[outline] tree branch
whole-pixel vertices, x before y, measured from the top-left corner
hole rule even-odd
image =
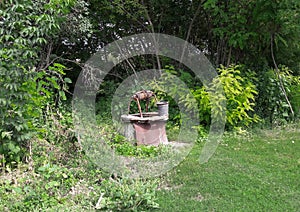
[[[189,25],[189,26],[187,34],[185,41],[186,41],[184,45],[182,53],[180,58],[180,62],[181,64],[184,56],[188,41],[189,38],[191,33],[192,27],[196,18],[198,15],[199,14],[202,2],[200,2],[197,8],[196,12],[193,17]]]
[[[157,46],[158,44],[156,40],[155,35],[152,36],[155,44],[153,45],[155,45],[156,57],[157,64],[159,71],[160,75],[161,73],[161,65],[158,53],[158,46]],[[149,15],[147,8],[144,3],[144,1],[142,1],[142,3],[144,6],[145,14],[148,21],[150,25],[152,33],[156,33],[155,32],[154,26]]]
[[[290,102],[287,95],[284,85],[282,81],[282,78],[281,78],[279,70],[274,56],[273,46],[274,38],[274,34],[271,34],[270,44],[271,48],[271,55],[275,69],[275,71],[278,77],[280,85],[280,88],[282,91],[288,104],[293,117],[294,117],[294,112]]]

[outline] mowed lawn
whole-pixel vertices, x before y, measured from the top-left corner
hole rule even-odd
[[[159,211],[271,211],[300,211],[300,126],[283,129],[269,130],[242,136],[226,135],[223,141],[219,146],[213,157],[205,164],[199,164],[198,159],[203,144],[196,145],[187,158],[178,166],[164,176],[158,192],[158,199],[160,206]]]

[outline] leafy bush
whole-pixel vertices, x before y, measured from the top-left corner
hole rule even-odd
[[[68,103],[64,104],[60,104],[56,107],[54,109],[48,105],[46,109],[45,108],[44,116],[44,120],[41,120],[40,125],[40,131],[39,135],[38,135],[40,139],[44,139],[53,144],[61,144],[68,143],[76,141],[73,125],[73,122],[72,113],[69,106],[68,108]]]
[[[60,26],[63,22],[62,14],[70,13],[71,2],[65,4],[55,5],[51,3],[47,4],[41,1],[12,1],[0,4],[1,29],[0,36],[0,105],[0,155],[3,155],[4,163],[18,162],[23,158],[28,146],[27,141],[37,134],[40,129],[38,125],[43,116],[43,110],[47,106],[53,106],[60,98],[65,99],[65,86],[64,71],[65,67],[57,63],[52,64],[49,57],[51,53],[52,45],[60,30]],[[51,47],[47,46],[49,37],[51,37]],[[49,53],[43,51],[49,47]]]
[[[222,113],[220,103],[224,100],[222,96],[211,95],[213,90],[217,90],[221,87],[224,91],[227,102],[226,112],[227,118],[227,126],[231,128],[243,126],[247,126],[250,124],[259,120],[258,116],[254,114],[255,97],[258,93],[256,87],[252,81],[254,81],[255,77],[251,75],[249,71],[245,70],[241,71],[244,67],[236,65],[226,68],[222,66],[218,69],[219,73],[219,78],[214,80],[210,90],[207,89],[198,82],[198,86],[190,88],[192,95],[184,93],[185,88],[183,84],[178,84],[177,76],[184,76],[184,79],[187,80],[187,84],[192,85],[191,81],[196,82],[198,81],[190,79],[193,76],[180,75],[175,71],[173,67],[167,67],[166,72],[162,74],[161,79],[153,82],[153,87],[160,98],[166,98],[171,101],[170,108],[170,119],[180,125],[180,120],[181,118],[178,110],[173,110],[177,106],[174,100],[170,99],[169,96],[177,98],[188,110],[193,111],[194,109],[194,98],[197,100],[199,112],[199,117],[200,123],[208,127],[211,121],[211,117],[217,118]],[[216,108],[215,112],[219,114],[211,114],[211,110],[212,106]],[[162,91],[169,90],[168,95]],[[166,89],[168,87],[171,89]]]
[[[300,118],[300,80],[298,77],[297,83],[291,85],[290,88],[290,93],[289,91],[290,96],[290,100],[295,113],[295,117],[298,118]]]
[[[65,82],[69,82],[68,79],[63,79],[64,72],[63,70],[65,67],[59,64],[54,64],[54,66],[48,69],[54,71],[58,77],[51,75],[48,71],[36,72],[32,71],[27,74],[32,76],[32,78],[27,78],[17,90],[10,90],[11,93],[7,96],[9,98],[1,98],[1,119],[0,136],[1,140],[0,151],[0,155],[3,154],[5,159],[5,163],[15,162],[19,162],[24,155],[25,151],[21,148],[27,147],[27,141],[38,134],[38,133],[43,131],[42,124],[44,122],[43,118],[43,114],[47,113],[46,109],[53,107],[55,103],[61,100],[66,100],[65,91],[67,88]],[[13,96],[18,96],[19,102],[11,98]],[[6,81],[5,84],[8,88],[10,82]]]
[[[220,102],[224,97],[220,96],[212,95],[211,91],[217,90],[221,87],[224,91],[225,96],[227,101],[226,112],[227,123],[227,127],[232,128],[236,128],[240,127],[247,126],[252,123],[259,121],[258,116],[254,114],[255,97],[258,93],[255,86],[252,81],[256,79],[249,72],[245,70],[241,73],[242,66],[235,65],[237,66],[231,66],[227,68],[222,66],[216,70],[219,72],[219,77],[215,79],[209,90],[204,87],[202,87],[193,91],[195,97],[199,103],[200,117],[201,121],[205,123],[210,123],[211,116],[218,119],[222,111],[222,106],[220,106]],[[215,114],[211,114],[212,107],[216,107]]]
[[[257,103],[256,110],[260,116],[268,120],[269,123],[273,125],[278,125],[282,123],[285,123],[293,118],[291,112],[289,105],[285,97],[281,87],[279,79],[274,69],[270,69],[261,75],[260,79],[262,79],[258,82],[259,94],[257,99]],[[300,81],[299,76],[293,76],[291,70],[284,66],[279,66],[279,76],[285,89],[290,102],[294,110],[296,116],[299,116],[299,93]]]
[[[175,70],[174,66],[165,66],[164,72],[161,74],[160,78],[151,82],[150,85],[154,91],[157,96],[158,100],[163,100],[168,101],[169,105],[169,121],[171,121],[173,125],[177,126],[181,126],[182,122],[182,114],[179,109],[178,104],[184,105],[186,109],[186,112],[192,112],[194,109],[195,103],[193,95],[190,93],[187,94],[187,91],[189,91],[189,86],[191,87],[198,81],[190,74],[182,70]]]
[[[222,66],[218,69],[219,75],[219,82],[217,79],[213,84],[212,88],[219,86],[218,83],[221,83],[227,100],[226,113],[227,121],[227,125],[234,128],[243,126],[247,126],[254,122],[258,122],[259,118],[254,112],[255,101],[255,97],[258,93],[256,87],[252,81],[256,78],[247,70],[243,70],[242,66],[237,65],[235,66],[230,66],[226,68]],[[218,99],[214,99],[214,101],[211,101],[211,107],[218,105],[217,103]]]

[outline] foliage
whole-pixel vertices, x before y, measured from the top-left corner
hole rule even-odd
[[[300,30],[299,19],[299,15],[298,11],[300,6],[299,1],[291,0],[276,1],[268,0],[259,0],[251,1],[247,0],[235,1],[227,1],[209,0],[204,3],[205,11],[210,14],[209,23],[209,27],[216,42],[211,41],[212,58],[216,61],[216,65],[220,64],[241,63],[247,64],[254,67],[259,71],[259,67],[265,64],[272,66],[273,64],[270,52],[270,39],[273,35],[276,45],[276,57],[281,64],[291,66],[295,69],[299,68],[299,63],[296,62],[299,55],[299,34]]]
[[[32,70],[30,74],[34,75],[33,79],[27,79],[18,90],[13,90],[11,96],[16,96],[19,94],[20,101],[15,102],[15,99],[11,99],[1,98],[3,106],[7,107],[1,107],[3,114],[0,131],[1,131],[1,139],[0,154],[4,155],[5,162],[9,163],[12,162],[19,162],[24,155],[25,151],[20,148],[27,146],[26,140],[27,141],[40,132],[43,131],[41,124],[44,120],[42,119],[44,110],[53,106],[54,102],[58,102],[66,99],[65,95],[67,78],[63,78],[64,73],[63,68],[66,68],[59,64],[54,64],[53,68],[50,65],[49,70],[56,70],[57,77],[52,75],[48,72],[44,71],[36,73]],[[6,84],[8,88],[10,84]]]
[[[158,207],[155,196],[155,191],[158,183],[154,180],[138,180],[120,179],[114,180],[103,175],[101,171],[97,170],[93,166],[88,169],[80,166],[68,168],[59,164],[53,164],[47,163],[37,168],[33,171],[20,173],[16,170],[10,173],[6,173],[0,177],[0,192],[1,196],[0,203],[0,208],[2,211],[11,210],[25,211],[42,210],[61,210],[72,209],[83,210],[108,209],[116,211],[130,210],[133,211],[154,208]],[[78,158],[75,160],[81,160],[81,165],[83,158]],[[103,198],[99,200],[101,194]]]
[[[5,157],[13,161],[19,161],[21,156],[17,150],[22,142],[29,139],[34,131],[31,120],[37,117],[37,109],[40,105],[34,104],[34,101],[39,101],[31,99],[31,94],[35,92],[35,89],[33,84],[34,72],[32,68],[33,62],[38,56],[36,50],[37,45],[43,44],[45,40],[42,36],[44,32],[45,34],[50,33],[49,28],[58,28],[50,22],[50,26],[42,31],[40,28],[31,26],[31,21],[38,22],[43,20],[38,20],[34,15],[24,18],[22,13],[33,10],[33,5],[27,4],[22,5],[16,4],[11,7],[1,5],[1,15],[2,19],[1,26],[1,49],[0,53],[1,63],[1,81],[0,79],[1,86],[0,90],[1,96],[1,124],[0,128],[1,132],[1,154],[6,154]],[[12,158],[12,152],[18,154]],[[34,110],[30,110],[29,106],[35,109]]]
[[[32,140],[31,150],[33,154],[29,156],[29,164],[19,163],[18,169],[11,169],[7,166],[2,169],[2,173],[0,177],[0,211],[22,211],[45,210],[55,211],[59,210],[72,210],[79,211],[100,209],[107,210],[122,210],[138,211],[157,207],[155,195],[157,184],[157,180],[137,180],[122,178],[113,178],[108,174],[103,172],[93,165],[80,148],[77,142],[68,142],[68,140],[61,142],[56,142],[57,137],[48,136],[49,141],[38,139]],[[68,116],[57,120],[61,124],[68,120]]]
[[[185,39],[196,46],[205,53],[217,68],[221,64],[228,66],[232,64],[245,64],[245,70],[249,69],[260,80],[268,81],[260,78],[265,74],[264,69],[270,69],[274,66],[270,50],[270,43],[274,43],[275,60],[291,68],[295,75],[299,75],[299,61],[300,49],[299,42],[300,28],[298,11],[300,6],[299,1],[293,0],[274,1],[270,0],[261,0],[221,1],[217,0],[199,1],[174,1],[168,0],[163,2],[155,0],[138,1],[134,0],[113,2],[93,0],[90,6],[92,12],[91,17],[93,18],[94,34],[90,41],[90,45],[95,49],[100,45],[108,43],[117,38],[141,32],[153,32],[170,34]],[[180,64],[174,74],[184,80],[188,87],[198,91],[204,95],[206,91],[201,89],[201,83],[196,83],[192,76],[182,76],[190,72]],[[139,58],[131,58],[130,62],[136,70],[140,70],[159,67],[155,57],[148,56],[146,60]],[[180,125],[180,115],[174,100],[161,93],[160,95],[170,101],[170,120]],[[204,112],[199,116],[206,125],[210,120],[209,108],[205,108],[205,104],[200,106],[204,108]],[[160,55],[161,67],[177,64]],[[118,70],[122,75],[132,69],[125,61]],[[261,100],[267,96],[262,94]],[[243,69],[241,75],[245,74]],[[181,18],[177,18],[179,13]],[[260,107],[265,106],[260,103]]]
[[[290,99],[292,106],[294,110],[295,116],[295,118],[300,118],[300,87],[299,78],[298,76],[298,81],[297,83],[293,83],[290,87]]]
[[[218,70],[220,74],[218,78],[215,79],[209,90],[203,86],[199,86],[190,89],[191,95],[185,93],[184,84],[179,84],[176,75],[178,73],[174,70],[174,66],[168,69],[162,75],[160,80],[157,80],[152,83],[153,87],[160,98],[167,98],[166,93],[162,92],[168,90],[168,95],[179,99],[179,103],[183,104],[188,110],[193,111],[196,104],[195,99],[197,100],[198,106],[200,123],[207,127],[210,123],[213,116],[216,120],[220,119],[223,111],[220,111],[224,108],[220,105],[224,98],[223,96],[212,95],[212,92],[223,88],[227,102],[226,112],[227,120],[227,125],[232,128],[242,126],[247,126],[253,122],[257,122],[259,120],[258,116],[254,114],[255,97],[258,93],[256,87],[252,81],[255,81],[255,77],[251,75],[251,71],[243,70],[243,66],[231,66],[227,68],[222,66]],[[172,99],[169,99],[171,103],[170,118],[171,120],[180,125],[181,115],[179,112],[174,113],[172,109],[174,103]],[[195,82],[190,74],[188,83]],[[212,107],[215,107],[215,113],[211,114]],[[177,117],[179,117],[179,121],[177,121]],[[180,80],[182,75],[179,76]]]
[[[262,70],[268,69],[274,65],[270,53],[270,42],[274,41],[274,47],[275,58],[280,64],[284,64],[290,67],[295,75],[299,74],[299,37],[300,33],[299,14],[299,1],[293,0],[274,1],[270,0],[261,0],[221,1],[217,0],[199,1],[175,1],[167,0],[163,2],[155,0],[138,1],[134,0],[126,1],[106,1],[92,0],[90,6],[90,16],[93,21],[94,33],[89,40],[89,46],[94,50],[117,38],[141,32],[153,32],[170,34],[185,39],[196,46],[208,56],[213,64],[217,67],[221,64],[228,66],[233,63],[246,65],[245,70],[250,69],[259,79],[264,74]],[[159,67],[155,58],[149,55],[146,60],[136,57],[129,60],[136,70],[140,70]],[[190,89],[199,90],[201,86],[196,84],[192,77],[183,75],[187,74],[188,70],[180,65],[175,75],[183,79]],[[181,118],[174,102],[170,97],[165,96],[170,102],[170,109],[176,108],[170,112],[172,121],[179,123]],[[132,69],[125,62],[120,65],[117,76],[125,78],[123,74]],[[161,67],[176,63],[160,56]],[[202,114],[205,124],[209,122],[209,112]],[[111,78],[114,82],[119,81]],[[192,83],[188,82],[192,78]]]
[[[0,4],[1,29],[0,37],[1,45],[0,56],[1,60],[0,77],[0,117],[1,121],[0,130],[0,152],[4,157],[6,162],[20,161],[25,151],[24,147],[28,147],[27,141],[37,134],[40,129],[39,123],[42,122],[43,112],[46,108],[52,107],[58,104],[61,100],[65,100],[66,83],[71,83],[69,79],[64,77],[66,66],[54,62],[51,57],[54,42],[59,40],[59,36],[61,28],[66,19],[64,15],[68,16],[71,10],[72,6],[76,5],[76,1],[52,1],[46,4],[41,1],[25,1],[5,1]]]
[[[280,86],[279,77],[280,77],[287,92],[288,98],[292,99],[292,105],[296,116],[299,115],[299,107],[297,107],[299,103],[298,98],[298,94],[300,83],[299,77],[292,75],[291,70],[284,66],[279,66],[279,76],[276,74],[275,70],[271,69],[267,70],[261,77],[261,79],[258,83],[258,87],[260,94],[257,99],[257,107],[256,109],[257,113],[268,120],[270,124],[274,124],[277,125],[292,119],[293,118],[288,104],[282,90]]]
[[[40,120],[40,128],[38,137],[41,139],[45,139],[49,142],[55,144],[61,144],[68,143],[72,142],[72,143],[76,141],[74,131],[72,114],[70,110],[71,109],[66,107],[68,106],[61,104],[57,106],[55,110],[51,109],[53,108],[49,106],[46,107],[44,114],[44,120]]]
[[[232,127],[247,126],[251,123],[259,121],[258,115],[250,115],[254,110],[255,102],[255,97],[258,93],[256,87],[251,80],[255,80],[254,76],[250,75],[252,74],[246,70],[245,70],[240,66],[231,66],[227,68],[222,66],[218,70],[220,73],[219,77],[219,81],[223,87],[224,91],[227,101],[226,114],[228,125]],[[211,103],[211,107],[215,107],[217,99],[214,99]],[[217,86],[218,81],[211,87]],[[243,73],[240,73],[242,69]]]
[[[155,195],[156,197],[157,182],[155,181],[135,180],[122,179],[115,181],[102,181],[104,196],[102,200],[97,209],[103,209],[117,211],[122,211],[126,210],[135,211],[158,208],[158,203],[157,205]]]
[[[210,0],[202,1],[198,0],[194,1],[184,0],[179,1],[167,0],[163,1],[157,0],[146,0],[142,1],[132,0],[123,1],[119,0],[113,2],[106,0],[92,0],[90,3],[90,16],[92,20],[94,29],[94,34],[89,40],[90,48],[95,50],[104,43],[108,43],[117,38],[143,32],[152,32],[169,34],[184,39],[198,47],[206,53],[213,64],[217,66],[220,64],[229,65],[232,63],[249,65],[259,72],[259,66],[264,65],[273,66],[270,53],[270,37],[274,35],[274,39],[276,46],[275,53],[280,64],[286,65],[297,71],[299,64],[298,60],[300,52],[299,39],[300,34],[299,13],[300,3],[296,0],[284,0],[280,1],[268,0],[246,0],[232,1]],[[153,68],[157,67],[156,61],[149,62]],[[162,64],[165,58],[160,57]],[[163,63],[162,67],[171,63]],[[141,66],[138,62],[137,66]]]
[[[198,82],[195,78],[193,78],[191,74],[182,70],[175,70],[175,66],[166,65],[164,71],[158,79],[154,79],[150,84],[151,88],[153,89],[159,100],[163,100],[168,101],[169,105],[169,120],[173,122],[174,125],[181,126],[183,115],[179,109],[179,105],[185,108],[187,113],[194,113],[196,102],[194,101],[194,97],[190,91],[188,86],[192,86]]]
[[[126,156],[145,157],[155,157],[162,153],[166,147],[162,146],[157,147],[153,146],[149,146],[141,145],[137,146],[132,144],[133,143],[126,142],[122,143],[114,144],[112,145],[116,152],[121,155]]]

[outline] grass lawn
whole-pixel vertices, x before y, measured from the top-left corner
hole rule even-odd
[[[250,136],[239,136],[225,135],[224,141],[220,145],[212,158],[205,164],[199,164],[198,159],[203,144],[196,145],[187,158],[178,166],[161,178],[162,180],[158,194],[158,201],[160,205],[160,211],[272,211],[300,211],[300,131],[299,127],[295,127],[282,130],[272,130],[260,132]]]
[[[299,127],[289,127],[283,130],[265,130],[255,134],[248,134],[241,136],[227,134],[211,159],[206,164],[199,164],[198,160],[204,142],[196,145],[185,160],[181,164],[158,179],[146,181],[133,181],[126,179],[111,177],[110,173],[105,173],[94,166],[83,153],[76,151],[76,145],[67,143],[64,146],[56,146],[46,141],[36,141],[33,146],[33,164],[19,164],[18,168],[1,170],[0,175],[0,211],[96,211],[100,209],[105,211],[144,211],[149,208],[153,211],[219,211],[300,211],[300,131]],[[159,209],[155,209],[156,203],[160,205]],[[159,182],[158,191],[154,192]]]

